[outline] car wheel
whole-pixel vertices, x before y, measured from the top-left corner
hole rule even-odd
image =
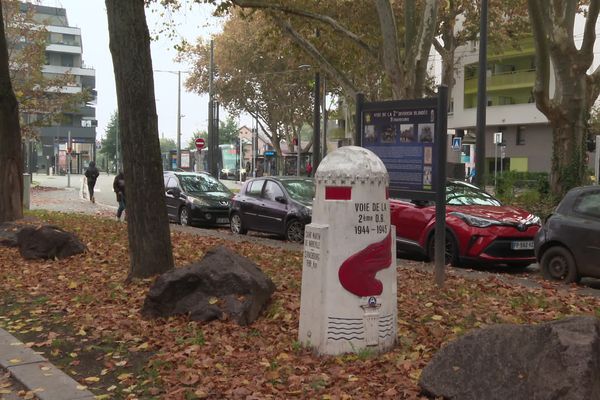
[[[559,246],[555,246],[546,250],[543,255],[540,262],[542,271],[543,277],[548,280],[562,281],[565,283],[571,283],[579,280],[578,274],[574,258],[566,248]]]
[[[286,240],[299,243],[303,242],[304,238],[304,226],[299,220],[293,219],[288,222],[287,224],[285,236]]]
[[[459,266],[458,255],[458,247],[455,240],[451,233],[446,232],[445,241],[445,265],[449,264],[453,266],[457,267]],[[430,260],[434,262],[435,256],[435,233],[433,233],[430,238],[428,243],[428,247],[427,254]]]
[[[191,226],[191,223],[189,217],[189,213],[187,207],[185,207],[185,206],[181,208],[179,212],[179,223],[184,226]]]
[[[230,220],[230,225],[231,231],[235,234],[246,234],[247,230],[244,226],[241,217],[238,213],[235,213],[231,215]]]

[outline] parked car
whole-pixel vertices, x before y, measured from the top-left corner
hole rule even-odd
[[[517,268],[523,268],[535,262],[533,238],[540,227],[540,218],[520,208],[502,205],[500,201],[478,187],[464,181],[448,181],[446,189],[446,262],[456,266],[463,264],[505,265]],[[418,253],[433,260],[434,251],[435,206],[432,202],[416,201],[406,201],[390,199],[391,222],[396,228],[396,241],[398,250]]]
[[[315,188],[313,180],[309,178],[291,177],[263,177],[251,179],[245,182],[240,191],[233,199],[229,216],[231,231],[236,234],[245,234],[249,230],[268,232],[283,235],[287,240],[295,242],[302,242],[304,238],[304,227],[311,222],[312,210],[312,203],[315,193]]]
[[[566,283],[579,281],[582,276],[600,278],[600,218],[600,186],[587,186],[575,188],[569,191],[558,205],[554,213],[547,218],[535,238],[535,254],[545,279],[562,281]]]
[[[230,203],[233,193],[218,180],[208,173],[197,173],[164,171],[164,179],[166,202],[169,219],[184,225],[208,225],[229,224],[228,216]]]

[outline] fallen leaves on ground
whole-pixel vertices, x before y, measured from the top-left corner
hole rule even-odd
[[[302,264],[302,254],[245,242],[231,242],[215,238],[172,233],[173,252],[178,267],[199,259],[214,245],[223,244],[256,262],[273,280],[277,288],[267,312],[251,326],[241,327],[229,321],[216,321],[206,324],[193,322],[184,317],[144,321],[140,316],[141,307],[152,279],[125,282],[129,268],[126,225],[93,216],[37,212],[38,218],[76,233],[87,245],[90,252],[64,260],[24,261],[15,248],[0,248],[0,324],[37,351],[41,351],[67,373],[102,398],[154,398],[194,399],[241,398],[247,399],[284,398],[359,399],[374,398],[419,399],[418,379],[422,369],[442,345],[471,330],[497,323],[536,323],[578,314],[599,315],[600,302],[597,298],[580,296],[574,291],[557,290],[557,286],[546,284],[540,289],[528,289],[493,278],[473,280],[462,278],[449,271],[444,289],[439,289],[428,272],[407,268],[398,269],[398,342],[393,351],[379,356],[366,351],[334,357],[317,357],[297,342]]]

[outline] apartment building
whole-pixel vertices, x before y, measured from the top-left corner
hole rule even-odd
[[[70,169],[72,173],[80,173],[85,170],[90,161],[95,159],[96,143],[96,128],[97,124],[95,108],[96,99],[95,82],[95,70],[85,66],[82,57],[82,44],[81,29],[69,25],[66,9],[27,3],[21,3],[21,10],[25,12],[33,8],[34,20],[45,27],[48,33],[48,40],[46,50],[46,64],[43,70],[44,76],[49,78],[69,73],[75,78],[71,85],[56,90],[66,94],[80,93],[84,90],[88,91],[91,97],[87,104],[82,104],[75,112],[66,112],[60,122],[50,126],[41,127],[39,131],[39,142],[34,145],[32,159],[33,169],[44,173],[49,171],[50,167],[58,173],[64,173],[68,171],[68,149],[71,149],[71,160]],[[71,139],[70,146],[68,142],[69,135]]]
[[[532,37],[521,41],[519,49],[511,49],[499,54],[489,51],[487,71],[486,147],[485,151],[487,172],[493,174],[496,168],[506,170],[540,172],[549,172],[551,167],[552,143],[552,130],[547,119],[536,107],[532,94],[536,72],[534,44]],[[462,155],[462,161],[470,168],[474,167],[474,149],[477,111],[478,55],[477,42],[459,48],[456,54],[457,63],[448,124],[448,128],[464,132]],[[502,132],[502,144],[497,146],[493,143],[495,132]],[[553,80],[550,89],[551,96],[554,91]]]

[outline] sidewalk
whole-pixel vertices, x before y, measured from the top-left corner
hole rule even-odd
[[[94,395],[84,386],[80,384],[50,363],[43,357],[26,346],[5,330],[0,329],[0,383],[5,382],[9,385],[5,388],[0,386],[1,399],[19,399],[18,393],[23,394],[28,398],[33,395],[42,400],[80,400],[94,399]],[[9,378],[4,371],[9,371]]]

